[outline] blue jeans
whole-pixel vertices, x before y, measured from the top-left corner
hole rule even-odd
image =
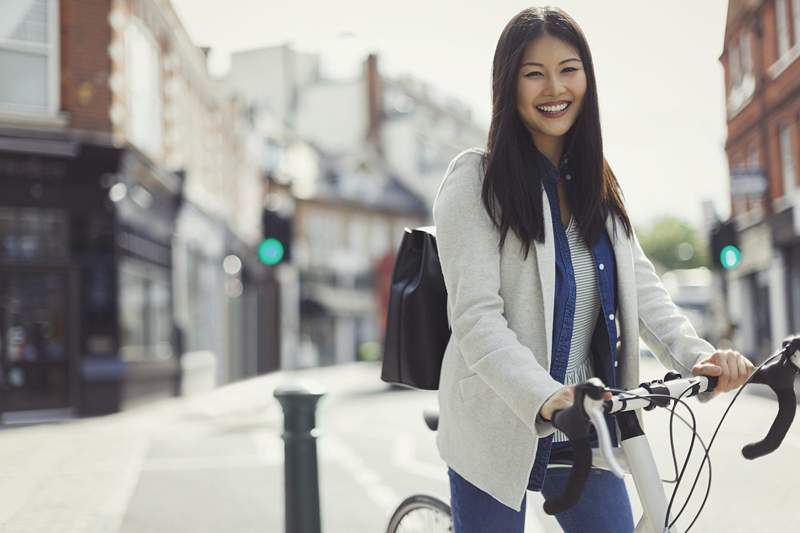
[[[634,527],[631,508],[624,482],[606,470],[592,468],[583,492],[575,506],[555,516],[563,530],[568,533],[631,533]],[[527,493],[523,499],[521,510],[517,512],[471,484],[448,466],[454,533],[523,533],[524,529]],[[561,494],[566,484],[571,468],[557,467],[548,469],[542,490],[544,497],[553,497]]]

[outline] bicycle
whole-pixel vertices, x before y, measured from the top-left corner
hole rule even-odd
[[[684,399],[713,391],[719,379],[709,376],[696,376],[685,378],[674,372],[668,372],[663,379],[655,380],[630,390],[608,388],[596,377],[576,386],[574,404],[569,408],[553,413],[553,425],[567,435],[574,451],[573,466],[563,494],[555,498],[545,500],[543,507],[546,514],[553,515],[568,509],[577,502],[592,466],[592,452],[589,427],[594,426],[597,434],[600,454],[608,469],[622,479],[624,472],[612,450],[611,441],[604,414],[615,415],[620,432],[622,451],[644,511],[634,530],[638,533],[675,533],[674,526],[689,502],[704,466],[708,462],[709,475],[705,498],[685,532],[689,531],[698,518],[708,498],[711,483],[709,451],[725,418],[744,387],[750,383],[760,383],[769,386],[777,396],[778,412],[764,440],[743,446],[742,453],[746,459],[753,460],[773,452],[779,448],[792,424],[797,408],[794,381],[800,370],[800,334],[783,340],[781,349],[764,360],[737,391],[724,412],[708,444],[699,439],[705,454],[685,503],[673,519],[672,512],[679,486],[682,480],[698,434],[694,414]],[[391,517],[386,533],[453,531],[449,504],[431,496],[418,494],[409,497],[400,504]],[[634,411],[640,409],[668,408],[671,403],[670,438],[676,477],[672,496],[668,499],[647,437]],[[692,439],[682,469],[678,472],[672,429],[673,418],[677,418],[692,430]],[[424,419],[429,428],[435,431],[438,425],[437,411],[425,410]],[[687,408],[692,418],[691,424],[674,411],[680,403]],[[428,523],[441,529],[405,529],[404,525],[417,527]],[[605,392],[612,392],[611,400],[602,400]],[[435,517],[434,521],[426,522],[427,517]]]

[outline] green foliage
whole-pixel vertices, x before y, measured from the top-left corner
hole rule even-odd
[[[671,216],[665,216],[656,220],[646,229],[636,229],[640,242],[645,253],[651,261],[656,262],[668,270],[709,266],[708,247],[705,236],[701,238],[696,229],[685,221]]]

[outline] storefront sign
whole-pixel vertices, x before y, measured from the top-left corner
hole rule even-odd
[[[755,170],[750,170],[746,171],[735,171],[731,173],[731,195],[735,197],[759,197],[763,196],[767,188],[767,181],[765,176],[761,171]]]

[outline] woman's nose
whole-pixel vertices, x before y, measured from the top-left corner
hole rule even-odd
[[[558,96],[562,93],[563,85],[557,76],[551,76],[547,85],[547,87],[550,96],[554,97]]]

